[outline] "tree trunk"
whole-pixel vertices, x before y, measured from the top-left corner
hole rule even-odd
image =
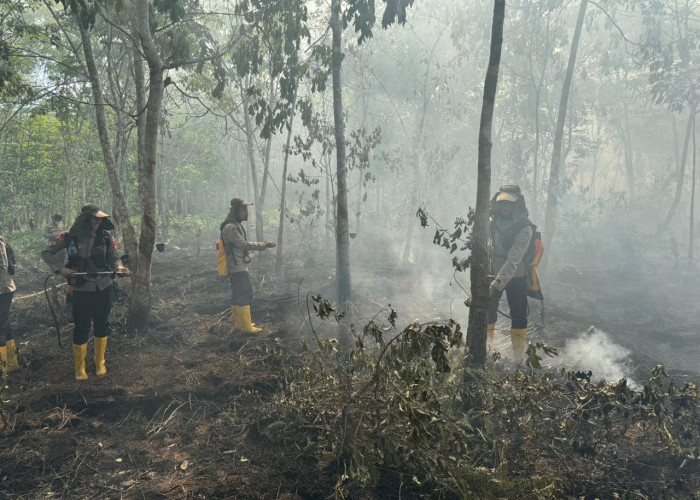
[[[166,210],[164,196],[164,174],[161,167],[157,172],[156,177],[156,190],[157,212],[160,224],[160,237],[159,241],[165,241],[166,239],[165,231],[166,229],[164,225],[165,218],[164,214]],[[161,151],[163,150],[162,137],[161,135]]]
[[[246,137],[247,149],[254,194],[255,220],[256,232],[256,241],[264,241],[263,220],[263,214],[256,168],[255,153],[255,131],[252,125],[250,114],[248,112],[248,99],[243,88],[244,98],[244,118]]]
[[[362,210],[364,175],[364,169],[359,161],[358,170],[358,182],[357,205],[355,216],[356,220],[356,224],[354,230],[356,237],[360,232],[360,227]],[[363,83],[361,91],[363,92],[363,109],[361,127],[363,131],[365,130],[368,107],[368,99],[366,90]],[[368,160],[367,169],[369,169],[369,155]]]
[[[149,68],[149,94],[146,105],[145,120],[139,119],[139,128],[143,128],[143,161],[139,160],[139,201],[141,209],[141,228],[138,257],[138,268],[132,279],[132,294],[128,319],[129,329],[144,329],[147,325],[150,306],[151,261],[156,232],[156,198],[155,185],[156,157],[159,123],[163,94],[163,65],[152,38],[149,22],[149,8],[147,0],[137,0],[135,4],[134,21],[136,22],[138,37]]]
[[[324,169],[325,173],[325,204],[326,208],[325,213],[325,232],[327,237],[330,237],[330,230],[331,226],[330,222],[331,210],[331,199],[332,199],[330,186],[331,180],[330,168],[331,166],[330,162],[328,162],[328,166]]]
[[[360,233],[361,216],[362,212],[363,194],[363,188],[364,170],[362,167],[358,167],[358,183],[357,202],[355,216],[356,222],[354,232],[356,235]]]
[[[415,218],[412,214],[422,195],[421,191],[422,161],[424,149],[424,131],[430,95],[428,88],[430,81],[430,70],[435,52],[444,31],[443,29],[440,33],[432,47],[431,51],[426,60],[426,71],[424,77],[422,95],[423,100],[421,110],[420,120],[418,124],[417,133],[413,143],[413,151],[412,155],[414,160],[413,179],[409,196],[409,204],[407,212],[409,215],[407,224],[408,226],[400,261],[407,264],[410,260],[412,251],[412,241],[414,230],[416,223]]]
[[[629,194],[632,199],[636,198],[635,182],[634,175],[634,162],[633,160],[634,150],[632,146],[631,129],[629,118],[629,113],[627,103],[623,101],[623,121],[625,130],[622,133],[625,151],[625,164],[627,181]]]
[[[505,13],[505,0],[495,0],[493,18],[489,61],[484,86],[484,91],[479,133],[478,150],[478,165],[476,214],[471,239],[472,246],[470,272],[472,300],[470,308],[467,335],[468,359],[469,363],[476,366],[484,366],[486,358],[486,333],[489,290],[488,276],[489,272],[488,244],[489,206],[490,201],[492,130],[495,100],[503,39],[503,28]]]
[[[560,179],[560,169],[562,161],[562,145],[569,97],[579,42],[586,11],[588,0],[581,0],[577,21],[572,41],[566,73],[562,88],[554,140],[545,216],[545,230],[544,234],[545,242],[545,248],[549,248],[549,251],[544,253],[543,260],[540,267],[545,270],[551,253],[552,243],[556,226],[556,220],[558,212],[558,199],[561,194]]]
[[[694,102],[690,109],[690,113],[687,124],[682,153],[678,167],[677,183],[674,198],[665,218],[664,221],[659,227],[657,231],[658,236],[667,230],[676,212],[679,205],[682,192],[689,147],[696,109],[695,103]]]
[[[81,173],[81,205],[85,205],[87,203],[86,184],[86,173],[84,169]]]
[[[78,12],[78,24],[95,103],[95,114],[99,138],[113,199],[114,218],[122,233],[127,254],[134,251],[136,238],[134,229],[131,223],[125,198],[119,177],[109,137],[103,92],[96,65],[89,34],[80,19],[80,15]]]
[[[533,86],[535,90],[535,107],[534,111],[535,125],[535,140],[533,150],[533,174],[532,197],[533,203],[531,209],[535,218],[539,216],[539,201],[540,199],[538,186],[539,182],[539,155],[541,131],[539,110],[541,99],[542,88],[550,54],[550,38],[549,34],[550,30],[550,21],[551,11],[547,11],[546,47],[545,55],[538,81],[535,81],[535,77],[532,65],[532,55],[530,52],[530,73]]]
[[[260,195],[261,213],[263,210],[266,197],[266,192],[269,173],[271,149],[273,134],[271,130],[270,137],[265,142],[265,149],[263,159],[263,175],[261,185],[261,193]],[[268,99],[268,106],[270,110],[272,108],[275,92],[275,83],[272,77],[272,61],[270,64],[270,83]]]
[[[348,197],[347,188],[347,173],[345,149],[344,124],[341,79],[341,69],[343,56],[342,44],[341,0],[331,0],[332,59],[333,104],[336,148],[336,177],[337,181],[336,228],[336,261],[337,301],[342,310],[349,314],[349,308],[344,304],[351,300],[351,285],[349,239]],[[339,339],[347,344],[349,339]]]
[[[688,259],[692,262],[694,258],[694,223],[695,201],[696,173],[696,147],[695,124],[695,114],[693,114],[692,138],[693,150],[692,174],[691,189],[691,198],[689,224],[689,242]]]
[[[286,203],[286,193],[287,183],[286,179],[288,166],[289,152],[292,134],[292,128],[295,115],[293,114],[290,119],[288,126],[288,132],[284,154],[283,171],[281,185],[279,219],[276,253],[275,269],[275,273],[278,278],[281,277],[283,269],[283,243]]]
[[[170,205],[168,193],[169,193],[169,187],[168,183],[169,179],[168,174],[168,170],[164,167],[158,170],[162,170],[161,181],[162,185],[161,186],[162,208],[162,213],[160,214],[161,220],[162,235],[165,242],[170,241],[169,232],[169,225],[170,221],[169,212]]]

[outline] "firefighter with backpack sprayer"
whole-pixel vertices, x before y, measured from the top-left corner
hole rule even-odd
[[[121,265],[117,253],[116,239],[108,232],[114,227],[107,214],[93,204],[87,204],[82,207],[81,212],[68,232],[61,233],[40,255],[55,273],[65,277],[73,287],[72,313],[75,326],[73,337],[73,347],[75,379],[79,381],[87,379],[85,359],[91,326],[94,325],[94,359],[96,376],[103,376],[107,374],[105,359],[108,335],[108,318],[112,304],[113,279],[115,275],[130,276],[131,272],[125,267]],[[60,255],[65,248],[68,254],[68,262],[65,266]]]
[[[253,204],[247,202],[240,198],[233,198],[230,203],[231,207],[228,215],[220,226],[221,236],[221,243],[225,252],[227,269],[231,285],[232,297],[231,307],[234,331],[250,334],[258,334],[263,330],[252,322],[250,307],[253,296],[253,292],[248,267],[250,260],[250,251],[276,247],[276,243],[271,241],[263,242],[247,241],[247,234],[242,223],[248,220],[248,206]]]
[[[487,334],[487,346],[492,349],[499,302],[504,291],[510,308],[511,324],[510,332],[515,364],[520,364],[523,360],[526,350],[526,344],[528,317],[528,296],[542,300],[536,268],[543,250],[540,235],[528,217],[529,213],[519,186],[514,183],[505,183],[494,196],[491,201],[490,242],[491,281],[489,289],[489,304]]]

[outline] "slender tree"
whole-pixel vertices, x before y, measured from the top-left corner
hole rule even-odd
[[[694,227],[696,180],[696,136],[695,132],[696,114],[693,115],[692,138],[693,153],[692,166],[691,189],[690,216],[689,219],[689,232],[688,255],[688,259],[692,262],[694,259]]]
[[[155,240],[156,226],[156,191],[155,180],[158,134],[164,86],[164,65],[152,36],[149,20],[149,0],[136,0],[134,4],[136,25],[136,31],[149,71],[149,90],[145,110],[145,120],[140,120],[138,126],[143,129],[143,158],[139,160],[139,202],[141,210],[141,229],[139,244],[138,268],[132,280],[132,295],[128,317],[130,327],[140,329],[145,328],[150,310],[151,259]]]
[[[560,174],[562,159],[562,145],[570,92],[576,60],[579,42],[586,11],[588,0],[581,0],[576,24],[570,50],[567,68],[562,87],[554,139],[545,216],[544,232],[545,246],[550,249],[555,232],[559,198],[562,193]],[[545,270],[551,250],[544,255],[541,267]]]
[[[676,152],[677,173],[676,178],[676,187],[673,199],[662,224],[660,224],[657,231],[657,235],[666,231],[671,223],[679,206],[683,190],[688,155],[692,132],[697,106],[695,102],[692,101],[689,112],[681,155],[679,159]]]
[[[342,35],[344,27],[351,22],[359,34],[358,43],[362,43],[373,36],[372,30],[376,22],[376,15],[374,2],[367,3],[362,0],[350,0],[347,11],[343,12],[341,0],[332,0],[331,5],[330,26],[332,34],[332,55],[331,59],[333,94],[333,105],[336,146],[336,180],[337,190],[335,207],[337,300],[343,310],[345,303],[351,299],[351,288],[347,183],[347,168],[345,150],[345,138],[342,93],[341,69],[344,55],[342,49]],[[386,28],[395,22],[403,25],[406,20],[406,9],[413,4],[413,0],[384,0],[386,5],[382,19],[382,27]]]
[[[469,313],[467,336],[470,364],[484,366],[486,357],[486,332],[489,291],[488,275],[489,271],[489,261],[487,248],[488,242],[489,211],[491,176],[492,129],[495,101],[503,40],[503,29],[505,14],[505,0],[495,0],[492,25],[489,61],[485,80],[479,132],[477,176],[477,195],[473,229],[471,237],[471,259],[470,270],[472,301]]]
[[[341,16],[341,0],[332,0],[331,7],[332,56],[333,109],[335,129],[336,151],[336,180],[337,184],[336,207],[336,263],[337,297],[338,303],[344,308],[344,304],[351,299],[351,285],[349,239],[349,225],[347,197],[347,174],[345,150],[345,139],[342,94],[341,70],[343,55],[341,46],[343,28]]]
[[[280,278],[282,274],[284,254],[284,228],[286,212],[286,202],[287,180],[288,162],[290,154],[290,150],[293,126],[295,113],[290,118],[287,128],[287,137],[284,151],[283,170],[281,182],[279,220],[275,266],[275,275]]]
[[[136,240],[135,231],[131,223],[128,209],[121,181],[119,177],[118,166],[112,146],[109,133],[105,99],[89,32],[90,27],[94,19],[94,12],[90,12],[85,5],[79,2],[71,3],[67,0],[64,4],[65,8],[70,8],[79,29],[85,62],[92,90],[97,128],[105,166],[111,189],[115,221],[121,230],[127,252],[132,255],[136,255]]]

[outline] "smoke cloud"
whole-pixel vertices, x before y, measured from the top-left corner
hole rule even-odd
[[[592,327],[587,333],[577,338],[568,340],[563,348],[559,351],[561,360],[566,367],[576,370],[592,372],[591,380],[598,381],[602,380],[612,383],[616,382],[623,378],[627,378],[629,386],[634,389],[639,389],[639,384],[630,378],[631,366],[630,351],[612,341],[604,331]]]

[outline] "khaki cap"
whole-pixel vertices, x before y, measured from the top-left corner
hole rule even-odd
[[[514,195],[510,193],[506,192],[500,192],[497,197],[496,200],[497,202],[504,201],[508,201],[513,202],[517,201],[517,197]]]
[[[100,218],[106,218],[110,216],[102,211],[94,204],[85,204],[81,209],[81,213],[88,213],[92,216]]]
[[[233,198],[230,203],[232,207],[235,206],[246,206],[253,205],[253,203],[249,202],[246,201],[240,198]]]

